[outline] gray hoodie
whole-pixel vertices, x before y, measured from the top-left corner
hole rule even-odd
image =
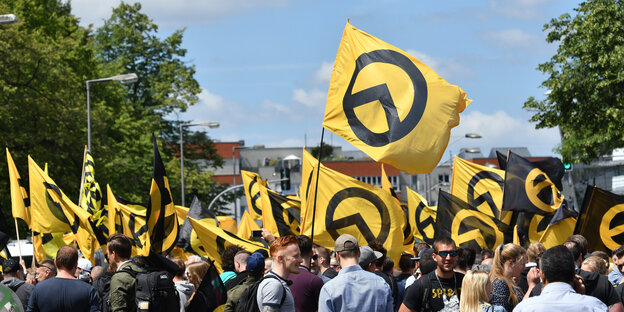
[[[180,300],[180,312],[184,312],[185,310],[185,306],[187,302],[195,290],[195,289],[194,285],[187,281],[183,281],[179,282],[175,282],[175,287],[178,292]]]

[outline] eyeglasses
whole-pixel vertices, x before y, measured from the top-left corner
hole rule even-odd
[[[440,256],[440,257],[445,258],[450,255],[452,257],[456,257],[457,255],[457,250],[453,250],[451,251],[441,251],[436,253]]]
[[[317,260],[318,258],[318,254],[313,254],[315,255],[312,255],[311,259],[312,257],[312,260]]]

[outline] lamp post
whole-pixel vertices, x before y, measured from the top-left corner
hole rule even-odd
[[[3,14],[1,15],[0,16],[0,24],[12,24],[18,22],[18,18],[13,14]]]
[[[200,123],[185,123],[187,124],[182,123],[179,125],[180,137],[180,150],[181,172],[181,205],[185,208],[185,190],[184,169],[184,157],[183,144],[184,146],[183,139],[183,128],[193,126],[203,126],[211,128],[216,128],[220,126],[219,122],[202,122]]]
[[[448,144],[448,147],[452,146],[454,144],[465,138],[474,139],[478,139],[483,137],[479,134],[475,133],[466,133],[465,135],[458,138],[452,142]],[[452,165],[453,162],[453,155],[452,150],[449,149],[450,160],[449,158],[449,160]]]
[[[95,83],[111,81],[117,81],[123,83],[132,83],[138,81],[138,76],[134,73],[129,73],[131,74],[126,74],[103,78],[91,80],[86,80],[87,102],[87,124],[88,136],[87,145],[90,152],[92,152],[91,145],[91,129],[90,106],[90,85]]]
[[[450,185],[449,182],[439,182],[428,189],[427,194],[428,195],[427,198],[428,204],[432,204],[430,203],[431,199],[431,191],[437,187],[439,188],[448,186]]]

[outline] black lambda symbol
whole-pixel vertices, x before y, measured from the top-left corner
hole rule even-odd
[[[361,141],[370,146],[375,147],[383,146],[401,139],[413,130],[419,122],[425,110],[427,99],[427,87],[425,78],[420,71],[409,58],[399,52],[391,50],[376,50],[371,52],[360,55],[356,61],[356,67],[343,100],[343,108],[350,126],[354,133]],[[396,106],[389,91],[388,86],[384,83],[352,94],[354,85],[360,71],[372,63],[386,63],[398,66],[410,77],[414,91],[414,98],[409,112],[403,121],[400,120]],[[389,130],[383,133],[376,133],[367,128],[356,116],[354,108],[374,101],[378,99],[384,110]]]
[[[488,191],[482,194],[475,198],[475,187],[481,180],[488,179],[495,181],[499,185],[502,191],[504,183],[504,179],[498,175],[492,172],[488,171],[481,171],[474,175],[468,184],[467,195],[467,199],[469,204],[476,208],[486,201],[490,208],[494,217],[499,218],[500,216],[500,211],[499,207],[495,204],[493,199],[491,193]]]
[[[354,187],[350,187],[337,192],[331,199],[328,204],[325,221],[327,230],[334,240],[340,236],[339,230],[354,224],[360,231],[367,241],[376,240],[382,243],[386,241],[390,231],[391,223],[389,212],[384,202],[378,196],[371,192],[361,188]],[[361,198],[368,201],[376,207],[379,213],[381,222],[381,229],[377,237],[374,235],[359,212],[336,220],[333,219],[336,209],[340,203],[349,198]]]

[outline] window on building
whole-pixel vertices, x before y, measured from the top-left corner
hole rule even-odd
[[[441,183],[445,182],[448,183],[449,181],[449,175],[447,174],[441,174],[439,175],[438,176],[438,182]]]

